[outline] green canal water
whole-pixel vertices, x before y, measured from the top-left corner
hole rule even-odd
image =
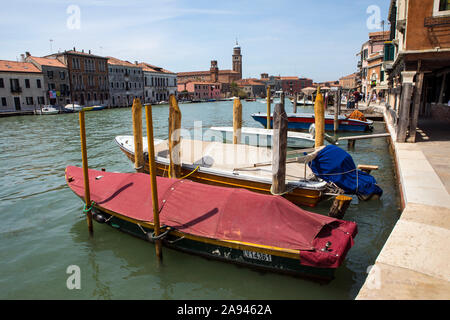
[[[384,193],[380,200],[352,203],[344,218],[357,222],[359,231],[353,247],[331,283],[324,285],[288,276],[261,272],[166,249],[162,266],[155,261],[154,245],[94,222],[94,238],[89,237],[86,222],[82,213],[83,203],[66,185],[64,177],[65,166],[81,164],[78,118],[76,113],[44,116],[31,116],[0,118],[0,222],[0,299],[354,299],[365,280],[368,267],[373,264],[399,216],[399,195],[395,180],[394,165],[386,139],[357,140],[355,151],[351,152],[356,163],[380,165],[380,169],[373,173]],[[134,167],[114,142],[115,135],[132,135],[131,108],[86,112],[86,121],[89,167],[94,168],[105,168],[109,171],[132,172]],[[195,121],[201,120],[205,129],[211,126],[232,126],[232,102],[213,102],[215,103],[181,104],[183,127],[192,131]],[[168,117],[168,105],[153,107],[155,137],[167,139]],[[243,102],[244,126],[261,127],[249,116],[253,112],[265,112],[266,104],[258,102]],[[67,268],[72,265],[79,266],[81,274],[81,289],[68,290],[66,283],[68,277]],[[326,214],[332,201],[325,201],[310,211]],[[375,123],[375,132],[385,132],[384,123]],[[306,108],[299,108],[299,112],[311,112]],[[286,105],[289,112],[293,106],[287,101]]]

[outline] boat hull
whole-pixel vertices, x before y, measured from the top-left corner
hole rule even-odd
[[[371,124],[357,121],[350,119],[343,120],[339,120],[339,124],[338,131],[344,131],[363,132],[371,130]],[[312,117],[296,117],[288,116],[288,129],[295,130],[308,130],[311,125],[315,123],[315,119]],[[264,115],[259,115],[255,114],[251,117],[265,127],[267,127],[267,117]],[[334,131],[334,120],[326,117],[325,122],[325,131]],[[273,119],[271,116],[271,127],[273,127]]]
[[[283,253],[276,254],[269,250],[259,249],[257,253],[254,248],[247,247],[241,244],[199,237],[195,237],[176,231],[172,231],[161,241],[164,246],[172,249],[207,258],[244,266],[248,268],[272,272],[324,282],[330,282],[334,277],[335,268],[320,268],[301,265],[297,254]],[[118,230],[151,243],[155,242],[146,235],[153,233],[154,229],[148,226],[143,226],[141,222],[114,213],[109,211],[96,208],[94,211],[94,220],[97,214],[101,214],[107,220],[106,224]]]
[[[264,194],[271,194],[271,186],[272,185],[256,181],[251,181],[235,178],[224,177],[196,171],[194,173],[191,168],[181,167],[181,175],[184,176],[189,175],[188,179],[197,182],[205,184],[224,187],[241,188]],[[302,188],[297,188],[292,191],[282,196],[296,205],[302,205],[310,207],[314,207],[319,203],[322,198],[322,191]],[[167,165],[156,160],[156,173],[158,176],[167,177],[169,169]],[[134,155],[119,145],[120,148],[129,159],[132,162],[134,162]],[[149,174],[149,166],[147,160],[144,165],[144,172]]]

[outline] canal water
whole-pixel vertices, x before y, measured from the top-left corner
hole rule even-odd
[[[346,214],[345,219],[357,222],[359,232],[345,262],[337,271],[333,281],[325,285],[288,276],[261,272],[166,249],[163,264],[159,266],[155,259],[154,245],[94,222],[94,238],[89,237],[81,200],[67,187],[64,176],[65,167],[69,165],[81,166],[78,114],[61,114],[57,115],[0,118],[0,218],[0,299],[354,299],[367,276],[367,268],[372,265],[399,217],[399,194],[395,179],[394,164],[385,138],[356,141],[355,151],[350,151],[356,163],[379,165],[380,169],[372,173],[384,191],[382,199],[359,203],[355,198]],[[132,135],[131,107],[86,113],[88,155],[90,168],[105,168],[109,171],[133,172],[133,165],[119,149],[113,140],[116,135]],[[181,104],[183,129],[194,129],[194,121],[201,121],[204,128],[212,126],[232,126],[233,101],[192,104]],[[168,123],[168,105],[153,106],[155,137],[167,139]],[[243,126],[260,127],[249,115],[253,112],[265,112],[267,105],[257,102],[243,102]],[[81,289],[68,290],[66,283],[71,273],[67,273],[68,266],[80,267]],[[329,199],[310,211],[326,214],[331,204]],[[376,123],[374,132],[385,132],[384,123]],[[311,109],[299,107],[298,112],[311,112]],[[286,99],[287,112],[293,105]]]

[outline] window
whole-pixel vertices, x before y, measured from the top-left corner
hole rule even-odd
[[[41,83],[40,79],[37,79],[37,88],[41,88]]]
[[[53,71],[47,71],[47,75],[49,79],[53,79]]]
[[[29,79],[25,79],[25,86],[26,88],[30,88],[30,80]]]
[[[7,102],[6,97],[2,97],[1,99],[2,103],[2,106],[6,107],[7,106]]]
[[[434,0],[433,15],[433,16],[437,16],[450,15],[450,0]]]
[[[4,82],[3,78],[0,78],[0,88],[4,88]]]
[[[65,72],[64,71],[60,71],[60,79],[63,80],[65,79]]]
[[[42,97],[38,97],[38,104],[42,105],[46,103],[45,102],[44,97],[40,96]]]
[[[445,11],[450,10],[450,0],[440,0],[439,7],[439,11]]]
[[[29,105],[33,105],[33,97],[26,97],[26,104]]]

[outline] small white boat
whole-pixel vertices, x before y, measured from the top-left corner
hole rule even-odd
[[[268,146],[272,146],[272,142],[273,130],[271,129],[258,128],[246,127],[241,127],[241,139],[243,143],[247,143],[247,140],[250,145]],[[314,146],[315,140],[311,134],[298,132],[288,131],[288,140],[287,138],[288,147],[295,148],[302,148]],[[211,127],[210,130],[219,132],[224,133],[232,140],[233,127]]]
[[[305,100],[304,98],[296,101],[297,105],[314,105],[314,102],[310,100]],[[290,101],[293,103],[294,103],[294,100]]]
[[[77,112],[83,110],[83,107],[79,105],[75,104],[68,104],[63,108],[65,109],[69,112]]]
[[[35,114],[42,115],[46,115],[57,114],[59,113],[59,109],[55,108],[54,106],[48,105],[41,108],[42,109],[35,110]]]

